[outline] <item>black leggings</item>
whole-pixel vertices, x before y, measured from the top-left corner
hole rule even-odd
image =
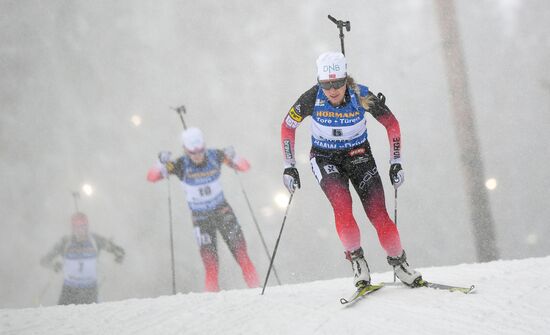
[[[235,215],[231,207],[227,203],[214,210],[206,212],[193,212],[193,222],[196,240],[200,248],[200,252],[206,272],[205,281],[205,287],[206,291],[218,291],[218,264],[217,241],[217,231],[219,231],[223,239],[227,245],[233,256],[241,268],[245,281],[249,287],[258,287],[259,281],[255,268],[248,255],[246,242],[243,233]]]
[[[241,228],[233,211],[229,205],[224,205],[215,210],[206,212],[193,212],[192,216],[195,235],[196,240],[201,250],[206,249],[217,255],[217,231],[219,231],[221,236],[229,248],[234,257],[239,243],[244,240],[244,237]]]
[[[61,295],[58,304],[61,305],[80,304],[84,304],[97,303],[98,297],[98,290],[97,286],[95,286],[84,288],[73,287],[65,285],[63,285]]]

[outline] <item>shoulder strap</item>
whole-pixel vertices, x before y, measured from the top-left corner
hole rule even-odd
[[[102,249],[106,249],[108,246],[106,245],[107,241],[105,238],[97,234],[93,233],[90,234],[90,239],[89,239],[94,249],[98,254]]]
[[[62,255],[60,256],[64,257],[67,254],[70,244],[72,237],[70,236],[63,236],[62,241]]]
[[[352,79],[350,83],[350,86],[356,98],[356,103],[358,103],[358,107],[362,107],[365,111],[369,111],[369,110],[372,106],[374,104],[371,92],[370,93],[370,89],[369,92],[365,97],[361,96],[360,91],[359,85]]]
[[[94,249],[95,251],[96,249],[96,253],[99,253],[100,249],[99,250],[97,239],[96,241],[97,235],[93,234],[91,234],[90,239],[90,240]]]
[[[208,155],[209,159],[213,162],[213,166],[219,169],[222,166],[223,160],[221,162],[218,157],[218,150],[214,149],[209,149],[208,151]]]

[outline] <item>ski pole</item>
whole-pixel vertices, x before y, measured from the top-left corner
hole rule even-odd
[[[394,210],[394,222],[396,226],[397,224],[397,189],[395,189],[395,193]]]
[[[172,292],[175,296],[176,292],[175,269],[175,267],[174,246],[173,239],[173,223],[172,216],[171,193],[171,189],[170,185],[169,174],[167,174],[167,180],[168,200],[169,222],[170,243],[171,255],[171,259],[172,281]]]
[[[77,212],[79,212],[78,203],[79,198],[80,200],[80,196],[79,192],[77,192],[73,191],[72,194],[74,202],[75,210]]]
[[[264,238],[259,225],[257,221],[252,208],[248,197],[244,187],[242,183],[241,179],[237,170],[235,170],[235,174],[236,174],[243,194],[247,204],[253,220],[259,235],[266,254],[270,262],[271,262],[271,258]],[[273,271],[276,278],[278,284],[281,285],[281,283],[276,270],[274,266],[273,267]]]
[[[173,107],[169,107],[174,110],[178,113],[178,114],[181,120],[184,130],[188,129],[187,128],[186,124],[183,117],[183,114],[186,114],[186,109],[184,105],[182,105],[180,106],[175,108]]]
[[[46,284],[40,292],[37,299],[37,304],[38,306],[42,306],[43,299],[45,295],[49,290],[55,276],[55,272],[52,271],[49,275],[48,280]]]
[[[397,188],[395,188],[394,201],[394,222],[397,227]],[[394,276],[393,280],[395,284],[396,281],[396,276],[395,267],[394,270]]]
[[[167,181],[168,199],[169,222],[170,244],[171,258],[172,292],[175,296],[177,290],[176,290],[175,267],[174,243],[173,234],[173,221],[171,199],[171,190],[170,183],[169,174],[168,172],[166,177]],[[180,117],[184,130],[187,129],[184,119],[182,114],[187,113],[184,105],[181,106],[176,108],[170,107],[170,108],[176,111]]]
[[[341,48],[342,54],[346,55],[345,54],[344,43],[344,37],[343,28],[345,27],[347,32],[349,32],[351,28],[350,25],[350,21],[346,21],[338,20],[333,17],[329,14],[328,17],[332,22],[336,24],[338,29],[339,29],[339,36],[341,43]]]
[[[273,264],[276,254],[280,240],[287,216],[293,197],[294,193],[291,193],[286,209],[279,234],[274,248],[273,254],[271,258],[269,267],[263,287],[261,294],[262,295],[263,295],[266,287]]]

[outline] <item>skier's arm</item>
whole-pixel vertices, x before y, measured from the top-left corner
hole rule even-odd
[[[47,254],[40,260],[40,264],[45,267],[53,270],[58,273],[62,266],[60,262],[53,262],[58,256],[62,257],[67,243],[67,238],[65,237],[55,245],[51,251]]]
[[[149,169],[147,176],[147,180],[151,182],[156,182],[163,179],[169,174],[174,174],[178,176],[178,177],[183,176],[183,162],[181,158],[175,161],[171,161],[168,157],[164,157],[165,159],[161,157],[163,153],[161,152],[159,155],[159,160],[155,166]]]
[[[295,144],[295,136],[296,128],[288,126],[286,119],[281,126],[281,136],[282,146],[284,157],[284,164],[285,168],[290,167],[294,167],[296,163],[295,156],[295,150],[294,152]],[[299,125],[297,123],[296,127]]]
[[[372,99],[372,105],[368,111],[373,115],[375,119],[383,125],[386,129],[390,145],[390,164],[401,163],[401,138],[399,122],[383,101],[370,92],[369,93],[369,99]]]
[[[226,164],[230,167],[236,170],[242,172],[247,172],[250,168],[250,163],[244,158],[237,155],[233,147],[229,146],[221,150],[217,150],[218,160]]]
[[[284,168],[294,167],[296,163],[295,156],[295,138],[296,128],[300,125],[304,118],[312,114],[318,89],[317,84],[303,94],[290,109],[286,115],[281,125],[281,141],[284,159]]]
[[[295,138],[296,128],[300,125],[304,118],[312,114],[318,90],[317,84],[303,94],[290,109],[285,118],[281,126],[281,141],[284,158],[283,182],[285,186],[290,193],[294,193],[296,189],[301,187],[301,184],[298,171],[296,167],[295,149]]]
[[[96,242],[98,247],[98,249],[107,251],[108,252],[112,253],[115,257],[115,261],[119,263],[123,261],[125,254],[125,252],[123,248],[117,245],[111,240],[109,240],[101,236],[96,234],[92,234],[92,235]]]

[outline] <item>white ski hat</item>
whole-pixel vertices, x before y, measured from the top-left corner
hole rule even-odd
[[[204,149],[205,145],[202,131],[200,129],[192,127],[187,129],[182,132],[181,138],[183,147],[187,150],[192,152]]]
[[[320,55],[316,61],[317,67],[318,80],[325,80],[345,78],[347,75],[347,65],[345,57],[341,52],[327,52]]]

